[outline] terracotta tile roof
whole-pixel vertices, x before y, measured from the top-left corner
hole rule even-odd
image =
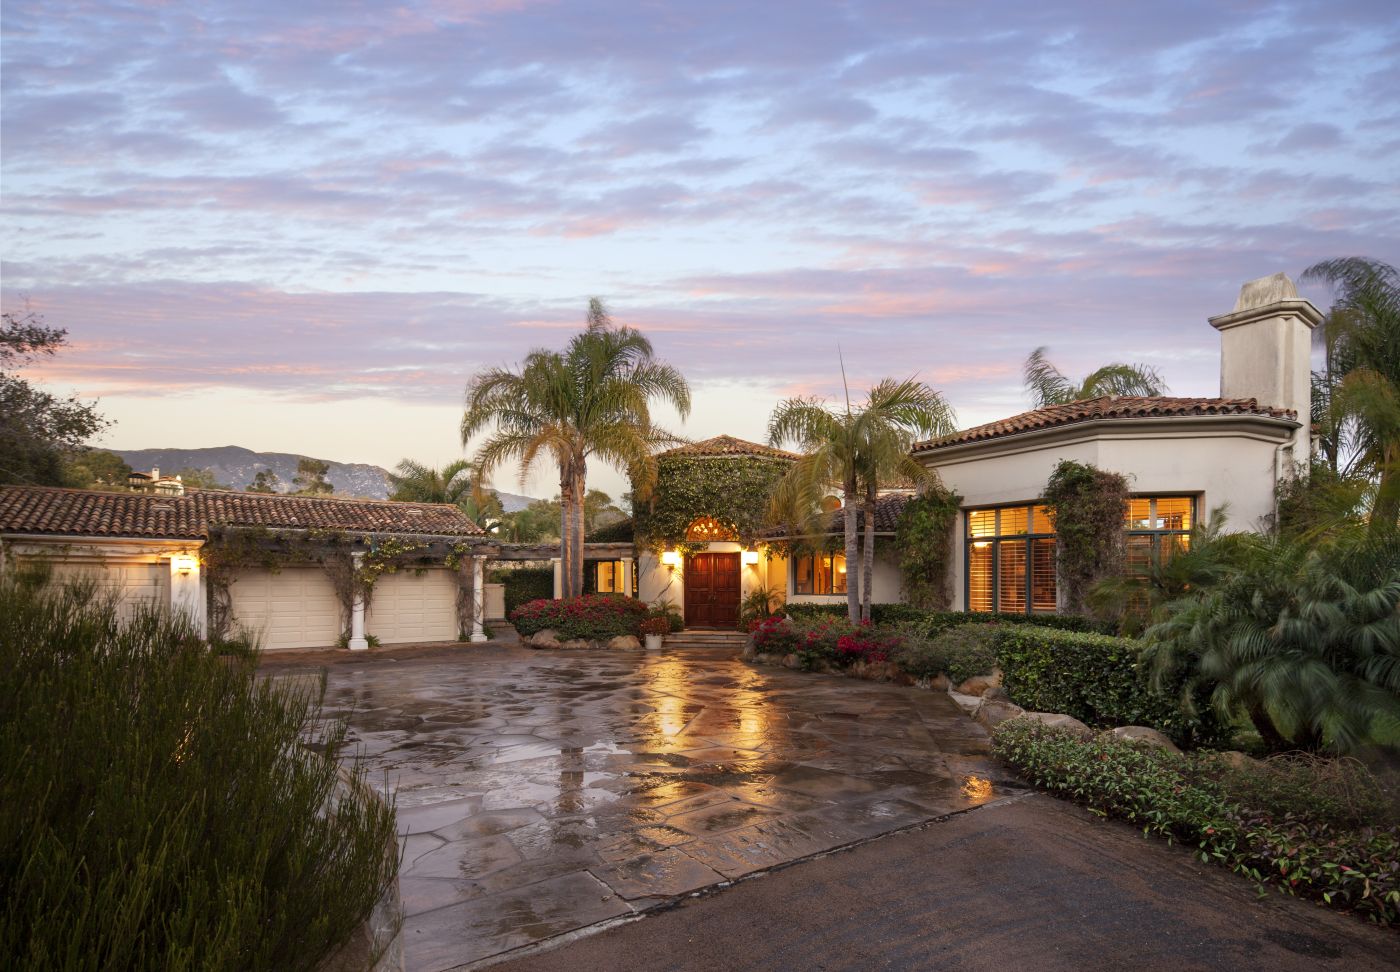
[[[795,453],[725,435],[720,435],[699,442],[691,443],[665,451],[659,456],[692,456],[705,457],[728,456],[752,456],[787,459],[795,461],[800,457]]]
[[[424,504],[325,497],[304,497],[193,489],[180,496],[132,492],[106,492],[30,486],[0,486],[0,533],[187,539],[204,539],[212,526],[222,525],[333,529],[370,532],[462,536],[483,535],[483,531],[456,507],[440,504]]]
[[[880,534],[891,534],[895,532],[898,521],[908,501],[913,497],[909,494],[895,493],[878,498],[874,506],[876,532]],[[825,525],[825,534],[844,534],[844,510],[836,510],[828,515]],[[763,532],[764,537],[774,538],[788,535],[789,531],[784,527]],[[857,510],[857,531],[863,534],[864,520],[862,513]]]
[[[1060,405],[1048,406],[958,432],[943,438],[916,443],[915,451],[986,440],[1064,425],[1110,419],[1222,415],[1247,415],[1296,420],[1296,413],[1291,410],[1260,406],[1255,399],[1104,396]]]

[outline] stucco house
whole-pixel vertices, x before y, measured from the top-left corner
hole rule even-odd
[[[211,609],[225,616],[214,620],[228,631],[241,627],[259,635],[266,649],[331,646],[345,635],[351,648],[367,648],[370,635],[385,643],[456,640],[463,635],[484,641],[481,620],[486,611],[482,567],[488,547],[482,530],[454,506],[188,489],[179,494],[9,486],[0,488],[0,564],[44,563],[60,578],[87,576],[122,593],[121,611],[132,612],[145,603],[183,611],[207,632]],[[341,594],[327,565],[339,558],[357,567],[389,552],[409,569],[386,570],[372,581],[372,596]],[[239,563],[229,551],[243,552]]]
[[[963,499],[950,551],[948,603],[955,609],[1012,612],[1055,612],[1062,604],[1056,573],[1055,535],[1040,494],[1058,462],[1067,458],[1126,475],[1132,491],[1127,528],[1130,563],[1140,563],[1157,550],[1187,544],[1192,527],[1216,508],[1224,508],[1229,530],[1260,529],[1275,510],[1276,485],[1310,456],[1310,334],[1323,317],[1283,273],[1244,284],[1233,311],[1209,319],[1221,339],[1221,395],[1211,398],[1101,398],[1041,408],[916,445],[912,454]],[[763,518],[755,503],[737,510],[734,495],[719,490],[717,509],[700,500],[676,503],[666,493],[684,478],[667,474],[669,467],[684,459],[689,472],[712,469],[716,483],[752,481],[754,460],[764,467],[759,478],[779,476],[796,455],[724,435],[661,454],[658,492],[671,510],[671,521],[648,533],[645,515],[637,516],[637,559],[587,557],[598,590],[631,591],[646,600],[672,602],[693,626],[733,626],[740,599],[765,586],[792,602],[843,603],[847,565],[835,538],[841,532],[840,511],[833,511],[823,538],[831,549],[794,551],[791,537],[754,527]],[[876,503],[876,561],[872,601],[885,604],[903,599],[891,541],[908,493],[894,490]],[[679,514],[689,517],[684,533],[677,528]]]

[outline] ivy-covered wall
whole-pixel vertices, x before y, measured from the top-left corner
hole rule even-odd
[[[769,495],[791,465],[787,460],[752,456],[703,457],[680,455],[659,457],[657,483],[650,501],[639,503],[634,516],[637,545],[642,549],[680,549],[684,554],[703,550],[707,544],[686,542],[686,530],[695,519],[707,516],[733,528],[741,543],[752,545],[767,522]]]

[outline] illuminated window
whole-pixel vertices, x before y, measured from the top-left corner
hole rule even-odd
[[[616,560],[614,561],[602,561],[596,562],[596,593],[625,593],[622,588],[623,576],[622,561]]]
[[[993,611],[1009,613],[1053,613],[1056,609],[1057,580],[1054,528],[1053,519],[1045,505],[1021,505],[968,511],[966,547],[967,579],[967,609],[971,611]]]
[[[687,541],[738,541],[738,535],[734,528],[711,517],[700,517],[693,521],[687,529],[686,537]]]
[[[1127,564],[1131,573],[1144,573],[1151,563],[1162,561],[1189,547],[1191,530],[1195,520],[1195,499],[1188,496],[1162,497],[1135,497],[1130,500],[1125,526],[1128,533]]]
[[[818,595],[845,594],[847,590],[846,581],[846,563],[843,555],[835,554],[819,554],[793,557],[794,594],[814,594]]]

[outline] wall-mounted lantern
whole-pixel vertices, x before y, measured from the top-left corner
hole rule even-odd
[[[747,565],[757,565],[759,561],[759,554],[757,550],[744,550],[742,554],[742,562]]]
[[[198,565],[198,561],[197,557],[187,554],[179,554],[172,557],[172,566],[177,573],[183,576],[189,575]]]
[[[673,568],[681,564],[681,556],[678,550],[666,550],[661,553],[660,562],[664,565]]]

